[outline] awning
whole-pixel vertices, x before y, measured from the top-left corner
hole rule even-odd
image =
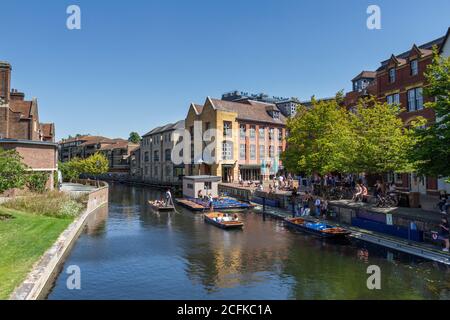
[[[239,165],[239,169],[261,169],[261,165]]]

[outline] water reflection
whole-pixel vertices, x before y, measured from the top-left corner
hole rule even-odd
[[[180,213],[155,213],[147,205],[148,199],[159,199],[162,193],[150,189],[113,185],[110,191],[110,204],[108,210],[98,213],[77,242],[65,265],[78,264],[82,271],[82,291],[69,291],[65,286],[67,276],[63,271],[56,281],[54,289],[49,295],[50,299],[285,299],[448,299],[450,295],[449,271],[446,267],[361,243],[323,241],[313,237],[287,230],[279,222],[270,220],[263,222],[260,216],[252,212],[241,214],[246,227],[241,231],[225,231],[204,223],[201,216],[179,208]],[[380,266],[382,273],[382,291],[372,291],[366,288],[367,266],[373,264]]]

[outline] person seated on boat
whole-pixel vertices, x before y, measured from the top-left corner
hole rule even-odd
[[[233,219],[235,221],[239,221],[238,215],[236,214],[234,214]]]
[[[203,199],[203,190],[200,189],[198,192],[197,197],[199,199]]]

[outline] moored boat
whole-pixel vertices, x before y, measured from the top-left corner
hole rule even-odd
[[[174,211],[175,210],[174,206],[166,206],[163,202],[159,201],[150,201],[149,199],[148,203],[151,208],[155,211],[162,212]]]
[[[326,224],[322,222],[316,222],[308,221],[304,219],[300,218],[287,218],[284,220],[287,226],[299,231],[305,232],[319,236],[323,238],[342,238],[351,234],[351,232],[343,228],[330,225]]]
[[[224,229],[239,229],[243,227],[244,223],[238,220],[235,219],[236,215],[234,215],[234,217],[231,215],[219,212],[215,212],[211,213],[204,214],[204,218],[205,222],[212,224],[217,227]]]

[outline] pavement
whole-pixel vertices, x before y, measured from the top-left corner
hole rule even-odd
[[[395,207],[391,208],[381,208],[371,204],[360,202],[355,202],[351,200],[334,200],[329,202],[329,204],[338,206],[354,208],[355,209],[363,209],[374,212],[386,214],[391,214],[402,217],[409,218],[413,220],[424,222],[440,223],[442,215],[438,210],[433,210],[425,209],[422,204],[422,208]]]

